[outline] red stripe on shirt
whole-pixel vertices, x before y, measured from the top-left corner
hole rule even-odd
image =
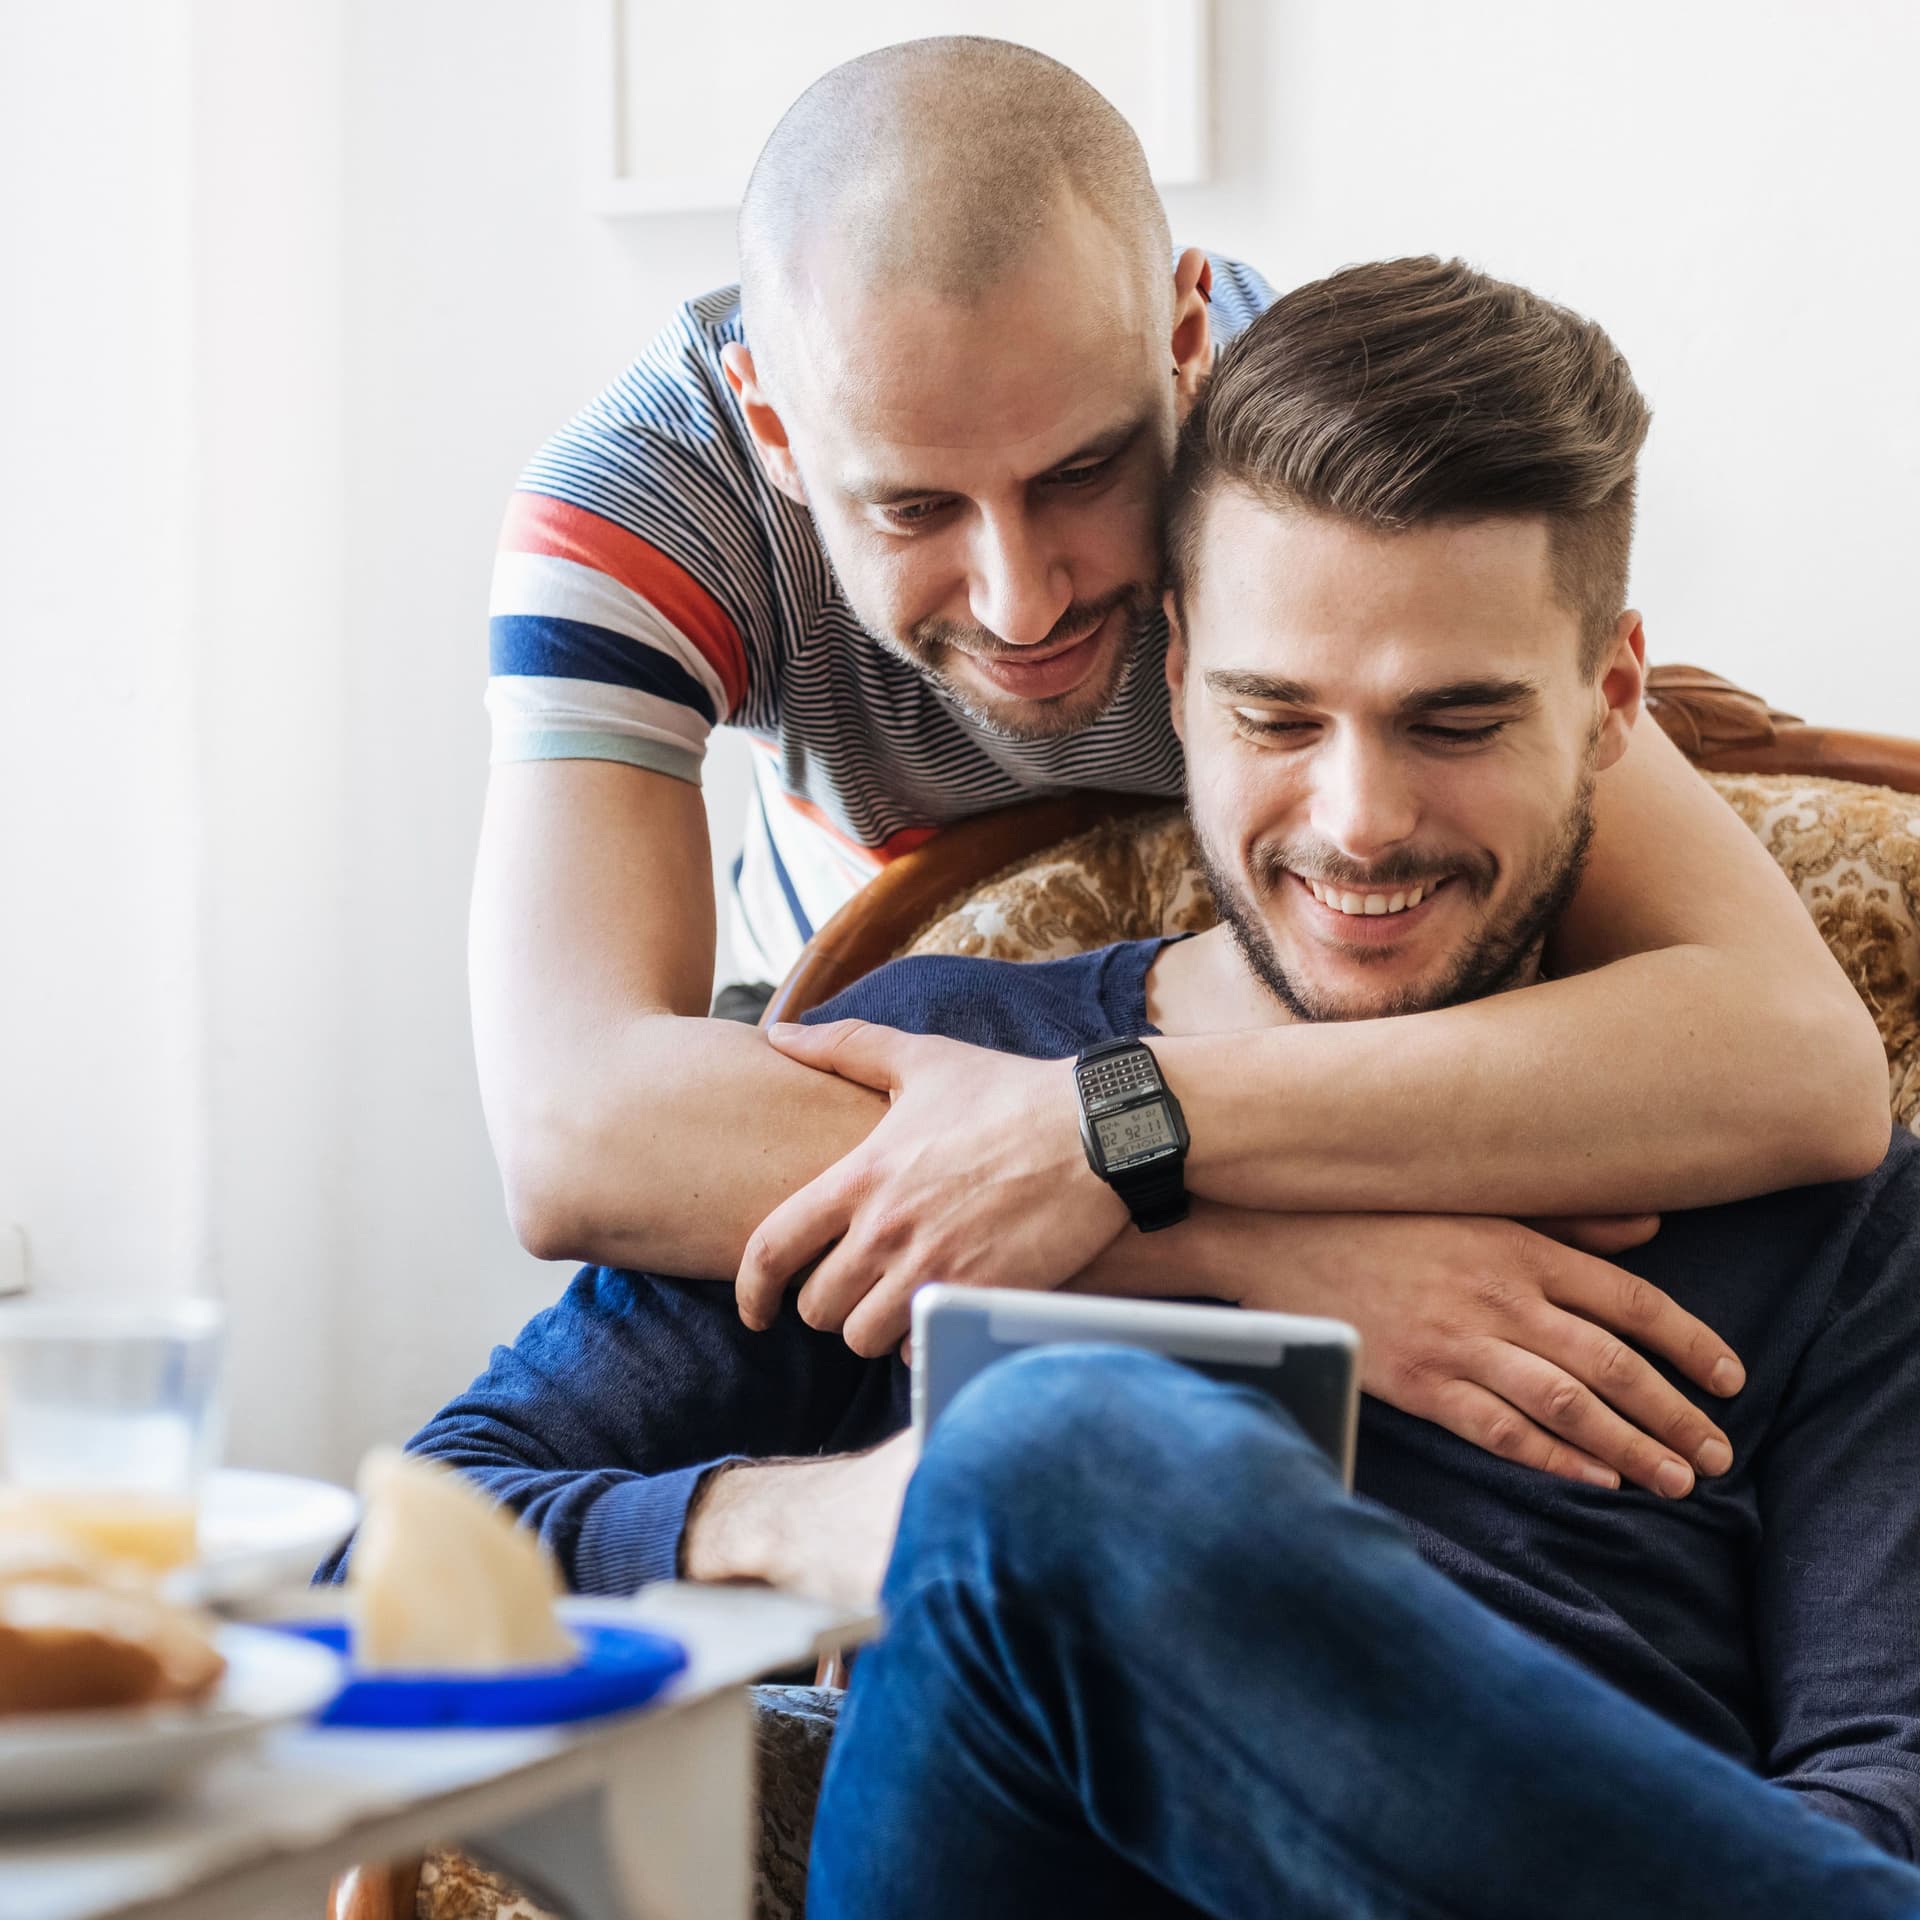
[[[739,632],[710,592],[679,564],[640,537],[601,516],[542,495],[516,491],[511,497],[499,544],[503,550],[563,558],[596,569],[645,599],[698,650],[720,681],[732,713],[744,702],[748,684],[745,652]]]
[[[938,825],[921,825],[898,830],[877,847],[868,846],[854,839],[814,802],[783,790],[780,797],[785,804],[841,846],[859,856],[876,869],[926,844],[942,830]]]

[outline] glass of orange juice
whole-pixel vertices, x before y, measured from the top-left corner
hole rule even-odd
[[[60,1533],[109,1556],[163,1572],[193,1561],[196,1551],[196,1511],[201,1481],[217,1460],[221,1444],[223,1320],[218,1303],[200,1297],[149,1304],[92,1301],[0,1303],[0,1527]]]

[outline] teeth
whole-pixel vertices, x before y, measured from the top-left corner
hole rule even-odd
[[[1314,879],[1302,876],[1314,898],[1331,909],[1351,916],[1374,916],[1398,913],[1415,907],[1441,883],[1422,883],[1403,892],[1361,894],[1332,888]]]

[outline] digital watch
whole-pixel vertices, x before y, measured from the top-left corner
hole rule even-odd
[[[1183,1166],[1191,1141],[1180,1105],[1162,1079],[1153,1052],[1138,1039],[1118,1039],[1088,1047],[1080,1053],[1073,1067],[1083,1146],[1091,1169],[1117,1191],[1141,1232],[1156,1231],[1182,1221],[1189,1213]]]

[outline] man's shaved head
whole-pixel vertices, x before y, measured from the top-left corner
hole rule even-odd
[[[808,513],[848,604],[873,640],[917,671],[977,727],[1012,740],[1055,738],[1091,727],[1121,699],[1135,661],[1157,644],[1160,504],[1182,409],[1192,404],[1211,369],[1210,261],[1196,248],[1173,260],[1167,224],[1134,132],[1095,88],[1045,55],[997,40],[959,36],[903,43],[843,64],[815,83],[783,117],[757,163],[740,215],[744,340],[727,343],[720,358],[763,469],[775,487]]]
[[[955,36],[905,42],[848,61],[816,81],[783,116],[758,159],[738,221],[746,335],[765,380],[820,304],[810,289],[825,280],[861,289],[908,288],[942,302],[968,306],[1002,283],[1071,208],[1092,213],[1118,240],[1156,317],[1169,303],[1170,232],[1138,140],[1125,118],[1089,83],[1058,62],[1025,47],[981,37]]]

